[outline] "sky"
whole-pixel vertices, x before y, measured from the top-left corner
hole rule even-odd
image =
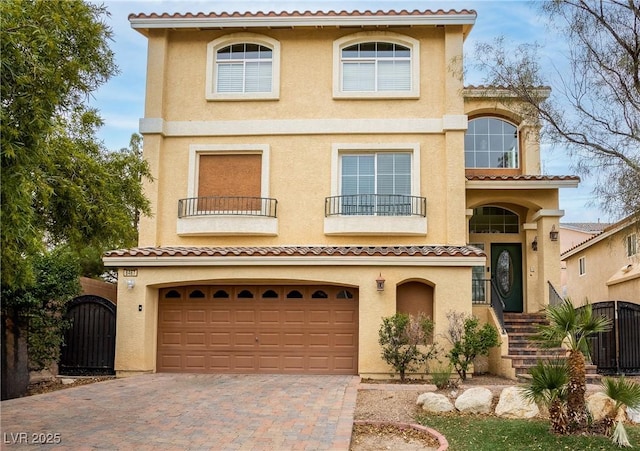
[[[90,104],[98,109],[105,123],[97,135],[108,149],[115,150],[128,146],[131,134],[137,132],[139,120],[144,114],[145,79],[146,73],[146,38],[130,27],[127,15],[141,13],[161,13],[259,11],[377,10],[474,9],[478,14],[475,25],[464,45],[465,57],[469,59],[477,42],[490,42],[500,36],[504,36],[509,45],[515,48],[520,44],[537,42],[543,46],[541,54],[543,68],[557,65],[563,51],[563,41],[549,33],[542,18],[537,15],[532,1],[510,0],[497,1],[493,0],[406,1],[402,0],[314,0],[280,1],[276,0],[174,1],[155,0],[139,1],[107,0],[94,2],[104,4],[111,14],[107,21],[114,34],[111,46],[120,72],[93,94]],[[566,212],[560,222],[612,222],[617,218],[610,218],[593,204],[592,185],[588,178],[583,177],[579,189],[565,188],[560,190],[560,208]],[[575,175],[570,158],[561,148],[552,148],[542,145],[542,171],[547,175]],[[465,85],[477,85],[483,82],[481,75],[469,71],[465,76]]]

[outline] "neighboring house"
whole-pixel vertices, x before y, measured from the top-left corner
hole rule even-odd
[[[541,176],[537,119],[519,115],[501,101],[507,91],[489,87],[464,87],[462,77],[463,44],[476,20],[475,11],[443,11],[191,14],[139,14],[128,17],[133,28],[148,38],[146,105],[140,129],[154,181],[145,187],[155,215],[141,220],[139,248],[107,252],[104,263],[119,268],[116,371],[119,376],[144,372],[241,372],[388,375],[391,368],[381,359],[378,338],[381,319],[399,312],[426,312],[434,319],[436,338],[447,332],[447,312],[477,313],[483,321],[497,321],[484,302],[490,293],[485,280],[492,276],[509,312],[536,312],[549,303],[549,283],[560,286],[558,190],[579,184],[576,176]],[[549,96],[549,88],[539,88],[540,97]]]
[[[587,299],[592,303],[608,300],[619,300],[640,303],[640,246],[638,228],[638,217],[630,216],[605,228],[601,233],[562,253],[561,258],[566,265],[566,296],[570,298],[575,305],[582,305]]]
[[[559,237],[561,254],[596,235],[600,234],[607,227],[612,224],[599,222],[591,223],[561,223]],[[566,298],[567,290],[567,285],[566,262],[561,260],[561,282],[560,286],[562,291],[562,296]]]

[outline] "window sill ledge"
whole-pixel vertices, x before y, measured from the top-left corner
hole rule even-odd
[[[222,215],[216,216],[205,216],[178,218],[177,223],[177,234],[180,236],[224,236],[243,235],[266,236],[278,236],[278,219],[269,217],[240,216]]]
[[[394,217],[388,216],[331,216],[324,219],[324,235],[360,235],[401,236],[427,236],[427,222],[426,218],[418,216],[398,216]]]

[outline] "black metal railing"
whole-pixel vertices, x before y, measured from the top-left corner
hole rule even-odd
[[[554,287],[550,281],[548,281],[549,295],[549,304],[552,306],[556,306],[561,304],[565,301],[563,299]]]
[[[472,279],[472,304],[490,304],[490,298],[488,295],[491,291],[490,285],[491,279]]]
[[[505,325],[504,320],[504,311],[505,305],[504,300],[499,291],[496,284],[495,280],[490,279],[491,291],[491,305],[494,311],[502,329],[502,333],[506,333]]]
[[[419,216],[426,217],[426,198],[417,196],[399,195],[373,194],[334,196],[325,198],[325,216],[344,215],[387,216]]]
[[[277,200],[272,198],[247,197],[227,196],[214,196],[210,197],[199,197],[180,199],[178,203],[178,218],[197,216],[223,215],[262,216],[275,218],[277,214]]]

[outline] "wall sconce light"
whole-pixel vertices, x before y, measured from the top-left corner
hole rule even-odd
[[[552,242],[553,241],[557,241],[558,239],[559,232],[556,230],[555,225],[552,225],[552,228],[549,235]]]
[[[376,280],[376,283],[377,291],[384,291],[384,288],[385,280],[383,277],[382,279],[381,272],[379,276]]]
[[[128,279],[126,283],[129,290],[132,290],[135,286],[135,280],[131,279]]]
[[[533,251],[537,251],[538,249],[537,235],[532,242],[531,245],[531,247]]]

